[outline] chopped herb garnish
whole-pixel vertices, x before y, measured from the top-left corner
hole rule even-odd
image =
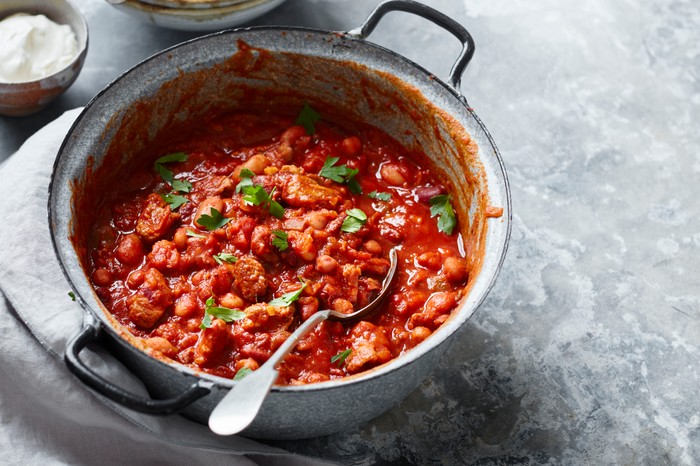
[[[213,318],[215,317],[224,320],[226,323],[243,319],[247,315],[243,311],[236,309],[232,309],[224,307],[215,306],[215,301],[213,296],[206,300],[205,305],[205,315],[200,326],[203,329],[211,327]]]
[[[69,290],[68,295],[71,299],[72,301],[76,301],[76,297],[74,292]]]
[[[331,362],[332,364],[337,363],[339,367],[344,364],[344,363],[348,356],[352,353],[352,349],[347,349],[337,354],[331,358]]]
[[[251,178],[255,176],[255,173],[249,169],[247,168],[243,168],[239,174],[239,177],[242,178]]]
[[[172,193],[168,194],[161,194],[162,199],[168,204],[173,211],[177,210],[179,207],[188,202],[188,198]]]
[[[433,197],[429,200],[431,216],[432,217],[438,216],[438,230],[447,234],[450,235],[456,225],[456,219],[454,211],[450,201],[450,195],[438,195]]]
[[[294,302],[298,300],[301,294],[306,287],[306,282],[298,290],[291,292],[286,293],[278,298],[274,299],[268,303],[270,306],[283,307],[290,306]]]
[[[172,171],[165,167],[165,163],[178,162],[186,162],[189,156],[183,152],[178,152],[176,153],[172,153],[159,158],[155,161],[154,166],[155,170],[159,173],[163,180],[169,184],[173,189],[174,191],[181,192],[190,192],[192,185],[189,181],[185,180],[175,179]]]
[[[272,240],[272,245],[276,247],[280,252],[284,251],[289,248],[288,239],[288,234],[282,230],[272,230],[274,237]]]
[[[346,213],[347,215],[341,226],[341,230],[348,233],[355,233],[365,224],[367,220],[367,216],[360,208],[349,209]]]
[[[237,257],[230,253],[224,252],[212,256],[214,259],[218,264],[223,264],[224,262],[229,263],[233,263],[237,262]]]
[[[196,233],[196,232],[190,229],[186,230],[186,235],[191,237],[200,238],[206,238],[206,235]]]
[[[174,191],[179,192],[188,193],[192,190],[192,185],[188,180],[172,179],[174,180],[170,183]]]
[[[235,190],[236,193],[240,193],[242,189],[248,186],[253,186],[253,182],[252,178],[256,175],[249,169],[243,168],[239,174],[241,180],[236,187]]]
[[[315,130],[315,123],[321,119],[321,115],[317,112],[306,102],[305,102],[303,107],[295,123],[304,127],[308,135],[314,134]]]
[[[232,219],[224,217],[217,209],[212,207],[209,214],[204,214],[199,217],[196,222],[199,225],[204,227],[208,230],[212,231],[222,227],[228,223]]]
[[[243,199],[246,203],[257,206],[261,205],[269,211],[271,215],[280,219],[284,217],[284,208],[276,201],[272,199],[272,197],[277,187],[273,187],[272,191],[269,194],[262,185],[249,185],[242,187]]]
[[[232,381],[236,381],[242,379],[248,375],[253,372],[253,370],[247,367],[243,367],[237,371]]]
[[[360,194],[362,191],[360,184],[354,177],[359,173],[359,169],[352,169],[344,165],[335,166],[339,159],[338,157],[327,157],[321,170],[319,173],[320,176],[330,179],[338,183],[346,183],[353,194]]]
[[[188,160],[188,155],[184,152],[177,152],[175,153],[171,153],[161,157],[156,160],[154,164],[164,164],[174,162],[184,162]]]
[[[392,194],[387,192],[379,192],[375,190],[369,193],[368,196],[371,198],[386,202],[390,200],[392,196]]]

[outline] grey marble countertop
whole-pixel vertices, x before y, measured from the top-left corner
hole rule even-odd
[[[700,464],[700,277],[700,3],[695,0],[585,1],[527,0],[436,0],[427,2],[467,26],[477,42],[477,52],[462,81],[462,91],[491,132],[502,153],[510,176],[514,213],[513,234],[506,263],[494,289],[431,376],[399,405],[358,429],[317,439],[278,443],[286,449],[345,464]],[[137,22],[100,0],[76,0],[91,26],[90,47],[85,67],[73,88],[40,114],[26,118],[0,118],[0,161],[9,157],[28,136],[69,108],[85,105],[97,92],[124,71],[158,50],[199,35],[165,30]],[[419,18],[395,14],[371,38],[445,78],[460,46],[449,34]],[[379,0],[291,0],[252,24],[289,24],[344,31],[359,25]]]

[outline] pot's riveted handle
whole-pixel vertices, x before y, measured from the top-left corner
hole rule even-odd
[[[463,46],[461,52],[450,71],[449,82],[455,89],[459,88],[462,75],[474,53],[475,45],[471,34],[458,22],[431,7],[413,0],[388,0],[377,6],[362,26],[346,33],[363,39],[371,34],[385,14],[392,11],[402,11],[418,15],[445,29],[459,39]]]
[[[144,413],[158,415],[167,415],[177,413],[197,400],[210,393],[211,383],[202,381],[197,381],[181,394],[173,398],[160,400],[145,398],[129,392],[115,385],[102,377],[89,368],[79,357],[80,352],[89,344],[99,338],[101,328],[98,322],[88,314],[82,329],[67,345],[64,356],[64,360],[70,371],[80,380],[95,391],[127,408]]]

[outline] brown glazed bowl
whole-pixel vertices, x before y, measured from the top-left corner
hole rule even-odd
[[[88,279],[87,237],[103,181],[131,159],[162,130],[214,111],[236,110],[249,103],[264,108],[300,106],[305,100],[324,115],[370,123],[391,135],[408,148],[421,148],[451,189],[467,256],[471,265],[469,289],[447,321],[422,343],[394,360],[363,373],[346,378],[298,386],[273,386],[254,422],[241,435],[259,438],[286,439],[314,437],[348,429],[387,411],[418,386],[429,373],[491,289],[505,256],[511,225],[510,191],[502,160],[488,132],[459,91],[459,80],[475,49],[470,34],[454,20],[421,3],[405,0],[392,0],[379,5],[362,27],[344,33],[304,28],[266,27],[232,30],[198,38],[159,53],[130,70],[99,94],[83,111],[65,139],[54,166],[49,201],[49,223],[57,257],[86,314],[84,329],[67,345],[65,360],[75,375],[87,385],[130,409],[161,415],[178,412],[202,424],[236,381],[200,373],[176,362],[155,356],[113,318],[101,303]],[[386,13],[397,10],[417,14],[441,26],[461,40],[463,48],[446,83],[402,56],[365,40]],[[98,376],[79,356],[89,343],[102,343],[146,384],[153,399],[143,399]],[[503,214],[495,219],[488,214],[489,206],[503,208]]]
[[[42,14],[58,24],[69,25],[75,33],[78,44],[78,54],[67,67],[53,74],[37,80],[17,83],[6,83],[0,82],[0,115],[13,116],[26,116],[40,111],[69,88],[77,78],[83,66],[88,47],[88,29],[86,20],[75,6],[66,0],[0,0],[0,20],[16,13],[25,13],[33,15]]]

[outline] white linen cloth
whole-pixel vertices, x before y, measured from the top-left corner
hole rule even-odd
[[[66,113],[31,137],[18,151],[0,166],[0,465],[160,464],[177,465],[270,464],[301,465],[326,463],[294,455],[258,442],[240,437],[218,437],[207,428],[179,416],[158,417],[146,415],[127,410],[88,389],[67,370],[62,358],[67,341],[80,330],[85,311],[68,296],[70,288],[60,269],[52,247],[47,222],[47,201],[50,176],[59,146],[81,109],[76,109]],[[146,395],[144,385],[115,360],[106,355],[90,357],[90,352],[85,351],[80,355],[89,360],[89,365],[129,390]]]

